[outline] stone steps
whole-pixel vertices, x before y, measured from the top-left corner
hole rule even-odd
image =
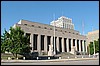
[[[70,58],[75,58],[75,55],[72,54],[68,52],[62,52],[62,53],[55,55],[57,56],[61,56],[62,59],[65,59],[69,57]]]

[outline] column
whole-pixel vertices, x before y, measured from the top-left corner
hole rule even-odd
[[[30,37],[30,42],[31,44],[30,45],[32,48],[31,52],[33,52],[33,34],[31,34]]]
[[[62,36],[62,52],[66,52],[64,50],[64,38]]]
[[[73,39],[71,39],[71,50],[72,52],[73,44]]]
[[[47,36],[45,34],[44,41],[44,50],[47,54]]]
[[[56,46],[57,48],[57,52],[59,52],[59,37],[57,37]]]
[[[79,40],[79,52],[81,52],[81,40]]]
[[[27,33],[24,33],[24,37],[26,34]]]
[[[66,41],[67,43],[67,52],[69,52],[69,41],[68,37]]]
[[[75,39],[75,46],[77,52],[77,39]]]
[[[65,42],[66,48],[65,46],[66,53],[67,51],[67,37],[65,40],[66,44]]]
[[[37,43],[37,49],[40,55],[41,49],[41,44],[40,46],[41,42],[41,35],[38,34]]]
[[[84,53],[84,40],[82,40],[82,45],[83,51]]]
[[[87,44],[86,39],[84,43],[85,45],[85,51],[87,54]]]
[[[53,36],[51,36],[51,43],[50,41],[51,44],[49,45],[53,45]]]

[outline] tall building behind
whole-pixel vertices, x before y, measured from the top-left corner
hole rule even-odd
[[[87,38],[87,44],[90,44],[88,43],[95,41],[93,40],[98,40],[99,38],[99,30],[95,30],[95,31],[88,32],[87,36],[88,40]]]
[[[53,26],[55,25],[57,27],[66,28],[70,29],[74,29],[74,24],[72,24],[72,19],[70,18],[64,17],[66,16],[60,16],[62,17],[58,18],[58,20],[53,21],[49,24]]]

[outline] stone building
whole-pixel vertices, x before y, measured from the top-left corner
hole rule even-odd
[[[87,38],[87,44],[90,44],[91,41],[92,43],[95,39],[97,41],[99,38],[99,30],[95,30],[95,31],[88,32],[87,36],[86,34]]]
[[[55,25],[57,27],[66,28],[70,29],[74,29],[74,24],[72,24],[72,19],[64,16],[60,16],[62,17],[58,18],[58,20],[53,21],[50,23],[53,27]]]
[[[44,53],[42,52],[47,53],[48,53],[49,49],[49,45],[53,45],[53,50],[54,48],[54,26],[45,24],[37,23],[38,22],[33,22],[25,20],[21,20],[17,23],[13,25],[15,26],[12,27],[18,26],[21,27],[21,28],[25,33],[27,35],[30,37],[30,41],[31,45],[30,45],[32,48],[31,52],[39,52],[39,54]],[[87,47],[86,40],[87,40],[86,36],[80,35],[79,31],[74,30],[72,29],[57,27],[55,27],[55,50],[56,54],[59,52],[69,52],[73,53],[73,52],[72,48],[75,47],[75,50],[81,52],[79,53],[83,52],[87,52]]]

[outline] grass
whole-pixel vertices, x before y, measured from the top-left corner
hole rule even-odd
[[[1,59],[6,60],[8,59],[8,57],[15,59],[17,59],[11,54],[1,53]],[[23,56],[18,54],[18,58],[22,58]]]

